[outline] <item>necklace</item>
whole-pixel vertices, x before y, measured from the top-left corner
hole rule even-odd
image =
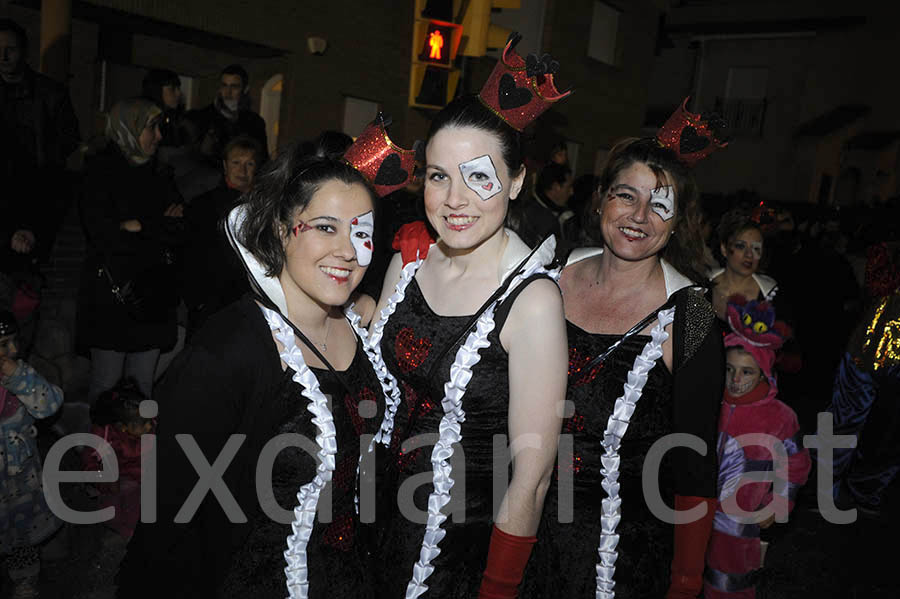
[[[315,345],[319,346],[324,352],[328,352],[327,344],[327,340],[330,329],[331,318],[327,318],[326,321],[324,339],[320,342],[315,342],[314,340]]]

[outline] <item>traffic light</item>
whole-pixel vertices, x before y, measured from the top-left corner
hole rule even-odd
[[[415,0],[412,54],[408,104],[412,107],[440,109],[454,97],[460,74],[454,63],[462,36],[462,26],[451,22],[454,1]],[[432,18],[436,16],[444,19]]]
[[[488,49],[501,48],[505,46],[511,30],[491,23],[491,14],[494,9],[520,9],[522,0],[469,0],[464,9],[464,13],[461,21],[465,37],[461,50],[461,55],[475,57],[484,56]]]

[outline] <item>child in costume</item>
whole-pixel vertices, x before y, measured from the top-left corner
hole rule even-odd
[[[97,489],[100,493],[99,508],[111,506],[116,508],[115,516],[106,524],[127,540],[132,536],[140,514],[141,456],[141,436],[153,431],[153,420],[141,416],[139,406],[145,398],[133,380],[125,380],[114,388],[101,394],[91,409],[92,433],[104,439],[113,449],[118,467],[118,478],[115,482],[98,484]],[[93,449],[83,454],[84,469],[90,471],[103,470],[100,454]]]
[[[767,528],[775,521],[775,513],[763,520],[742,518],[738,510],[756,512],[772,504],[777,493],[786,500],[788,509],[792,509],[797,493],[807,479],[811,464],[808,450],[803,448],[797,417],[792,409],[777,399],[777,382],[773,372],[775,353],[789,335],[789,330],[782,322],[775,322],[775,312],[769,303],[753,301],[743,304],[743,298],[732,296],[727,306],[727,320],[732,332],[725,337],[726,359],[726,383],[719,424],[719,501],[707,554],[704,594],[705,599],[734,598],[749,599],[755,597],[754,576],[762,566],[761,528]],[[759,472],[775,472],[775,482],[751,482],[745,479],[746,475]]]
[[[36,440],[35,420],[49,417],[57,411],[63,402],[63,392],[57,387],[49,383],[27,363],[17,358],[18,354],[17,340],[18,327],[12,312],[0,310],[0,554],[4,557],[8,575],[15,586],[11,597],[37,597],[37,580],[40,569],[40,544],[56,532],[62,523],[51,511],[46,502],[42,489],[41,461]]]

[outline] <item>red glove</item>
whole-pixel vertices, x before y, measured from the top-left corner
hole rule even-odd
[[[416,221],[404,225],[399,229],[392,243],[392,248],[401,253],[402,262],[404,266],[409,263],[415,261],[418,253],[418,257],[424,260],[426,258],[430,245],[435,242],[424,221]]]
[[[706,550],[711,533],[717,500],[712,498],[675,495],[675,511],[686,511],[697,505],[705,504],[707,508],[705,515],[694,522],[683,524],[675,524],[674,541],[674,554],[671,566],[671,583],[665,599],[694,599],[702,590]]]
[[[533,546],[536,541],[536,536],[522,537],[511,535],[500,530],[494,525],[486,565],[479,592],[478,599],[514,599],[517,595],[518,587],[521,580]]]

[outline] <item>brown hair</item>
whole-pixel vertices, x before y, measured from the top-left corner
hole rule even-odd
[[[641,163],[651,169],[660,185],[667,183],[675,188],[676,209],[673,234],[659,255],[684,275],[701,285],[706,279],[702,255],[703,241],[698,191],[691,169],[679,160],[674,152],[660,145],[655,138],[627,138],[618,142],[611,150],[599,178],[599,183],[592,202],[587,207],[588,211],[585,228],[589,235],[598,242],[603,242],[599,216],[595,209],[620,173],[636,163]]]

